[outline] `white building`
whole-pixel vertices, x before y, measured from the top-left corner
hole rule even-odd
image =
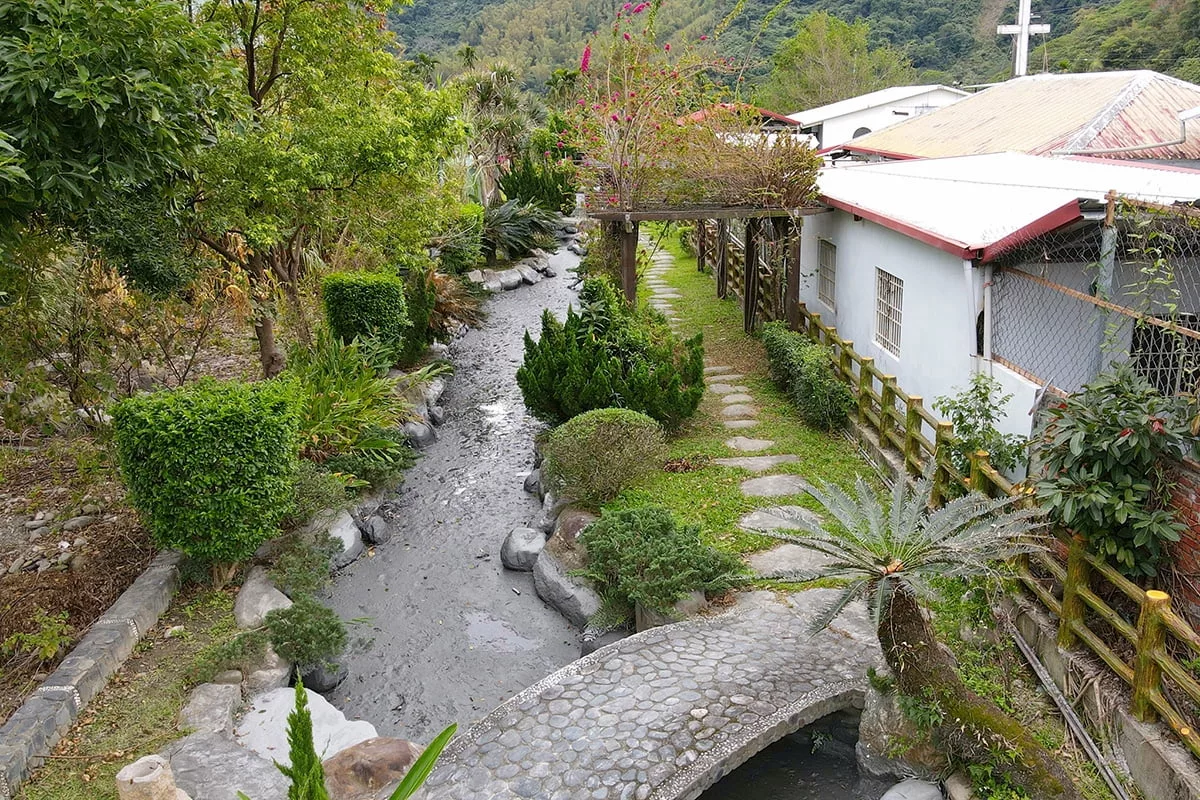
[[[802,235],[800,299],[886,374],[895,375],[900,389],[931,402],[966,386],[974,371],[987,371],[1013,395],[1001,431],[1030,434],[1033,413],[1046,385],[1074,392],[1119,353],[1138,349],[1130,323],[1112,333],[1111,321],[1132,322],[1125,316],[1108,317],[1084,297],[1098,293],[1101,233],[1107,192],[1163,204],[1200,199],[1200,171],[1161,166],[1149,167],[1089,158],[1059,158],[1005,153],[827,167],[817,179],[822,201],[833,211],[805,218]],[[1190,262],[1177,262],[1180,312],[1200,313],[1200,263],[1196,249]],[[1136,266],[1117,259],[1110,297],[1117,303]],[[1105,253],[1128,252],[1109,246]]]
[[[788,118],[799,123],[803,131],[816,137],[822,149],[840,145],[859,137],[949,105],[967,96],[967,92],[942,85],[920,85],[892,87],[789,115]]]

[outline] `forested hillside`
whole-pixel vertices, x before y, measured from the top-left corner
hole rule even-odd
[[[873,43],[894,45],[907,53],[922,80],[971,83],[1005,77],[1012,41],[995,35],[995,24],[1015,20],[1016,0],[793,0],[764,28],[762,22],[775,5],[775,0],[745,0],[741,11],[720,42],[724,54],[740,58],[749,53],[754,63],[747,74],[753,83],[769,73],[771,58],[782,41],[794,33],[797,21],[812,10],[827,10],[846,20],[868,19]],[[425,53],[437,58],[444,70],[458,69],[455,52],[464,44],[473,46],[483,62],[501,57],[522,71],[527,87],[539,90],[554,69],[574,67],[588,35],[610,25],[623,0],[415,0],[414,5],[393,16],[391,23],[410,53]],[[736,0],[667,0],[660,13],[659,30],[661,37],[678,42],[710,33],[736,5]],[[1060,35],[1071,29],[1076,9],[1100,4],[1083,0],[1035,0],[1034,11]],[[1152,0],[1122,0],[1147,5]]]

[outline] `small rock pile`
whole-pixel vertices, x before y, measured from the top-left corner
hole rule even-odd
[[[86,558],[88,539],[83,533],[87,527],[99,521],[114,522],[119,518],[114,515],[105,515],[102,499],[87,496],[81,503],[62,510],[57,513],[41,510],[22,523],[30,546],[26,551],[17,555],[7,566],[7,573],[78,570],[83,568]]]

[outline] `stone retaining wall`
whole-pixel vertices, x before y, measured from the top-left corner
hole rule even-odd
[[[179,585],[179,566],[183,555],[172,551],[159,554],[148,567],[91,628],[58,667],[12,715],[0,729],[0,800],[12,800],[18,788],[43,761],[86,706],[103,688],[111,675],[121,667],[145,632],[152,628],[167,609]]]

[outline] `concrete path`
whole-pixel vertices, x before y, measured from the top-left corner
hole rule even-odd
[[[779,738],[841,708],[860,706],[867,669],[880,658],[877,643],[864,608],[852,605],[831,627],[815,635],[808,632],[812,620],[838,592],[816,588],[780,599],[768,591],[742,594],[735,609],[719,616],[697,618],[639,633],[578,660],[512,698],[450,744],[427,784],[427,798],[477,799],[536,798],[543,800],[673,800],[694,798],[734,768]]]

